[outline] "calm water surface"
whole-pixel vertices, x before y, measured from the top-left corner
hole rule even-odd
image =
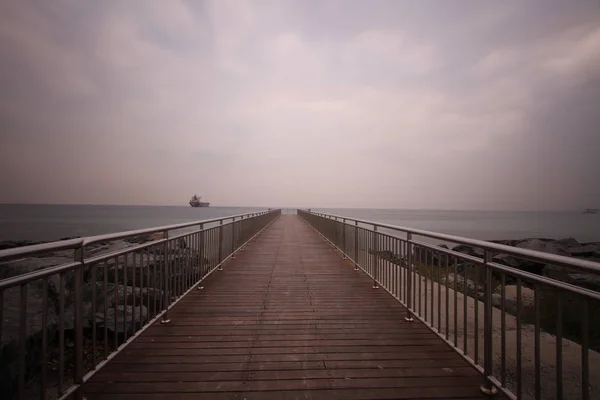
[[[483,240],[496,240],[538,238],[560,239],[569,237],[573,237],[582,242],[600,241],[600,214],[583,214],[583,212],[538,212],[476,211],[416,210],[341,209],[316,209],[312,210],[406,227],[425,230]]]
[[[106,206],[84,205],[14,205],[0,204],[0,240],[54,240],[66,237],[81,236],[90,236],[118,232],[127,230],[149,228],[165,225],[184,223],[254,212],[265,211],[261,208],[221,207],[196,208],[180,206]]]
[[[0,205],[0,240],[51,240],[75,236],[87,236],[110,233],[133,229],[149,228],[164,225],[196,221],[265,210],[264,208],[222,207],[194,208],[187,206],[105,206],[71,205],[5,205]],[[518,239],[536,237],[556,239],[572,236],[581,242],[592,241],[600,241],[600,214],[584,214],[580,212],[523,212],[404,210],[358,209],[316,209],[312,210],[390,224],[485,240],[502,239]]]

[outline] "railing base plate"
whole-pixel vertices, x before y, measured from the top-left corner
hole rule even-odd
[[[485,385],[481,385],[480,389],[482,393],[486,396],[490,397],[495,396],[498,392],[498,391],[496,387],[492,385],[491,388],[487,388]]]

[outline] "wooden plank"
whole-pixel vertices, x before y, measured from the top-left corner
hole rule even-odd
[[[158,376],[150,371],[122,372],[108,371],[94,378],[96,381],[111,382],[160,382],[167,381],[187,382],[240,380],[245,379],[249,380],[281,380],[304,379],[327,379],[334,378],[345,379],[368,378],[415,377],[427,377],[431,378],[444,377],[470,377],[477,376],[477,372],[470,367],[446,368],[437,368],[355,369],[280,369],[280,365],[269,366],[262,364],[256,370],[245,369],[251,372],[244,377],[245,370],[233,371],[177,372],[172,372]]]
[[[92,381],[101,381],[105,380],[104,376],[114,373],[124,373],[134,371],[138,373],[146,372],[159,374],[154,374],[154,376],[160,375],[160,377],[170,376],[175,373],[182,372],[216,372],[239,371],[271,371],[294,370],[305,370],[324,369],[325,365],[322,361],[308,362],[303,362],[293,361],[291,362],[274,362],[268,363],[260,362],[238,363],[193,363],[189,364],[171,363],[162,363],[133,365],[129,364],[114,364],[109,368],[104,368],[98,373],[92,377]]]
[[[145,346],[140,351],[139,346],[129,346],[125,351],[133,354],[137,352],[147,354],[148,349],[195,349],[236,348],[244,348],[248,346],[258,348],[278,348],[301,347],[313,347],[318,346],[322,348],[331,348],[333,349],[347,347],[359,347],[366,351],[366,350],[384,347],[390,351],[401,350],[404,352],[417,351],[422,351],[424,345],[428,349],[438,349],[441,351],[451,350],[444,344],[440,343],[437,339],[433,338],[420,340],[384,339],[376,340],[347,338],[342,340],[313,339],[277,340],[263,340],[264,336],[255,336],[253,340],[247,339],[243,340],[225,341],[201,341],[181,344],[177,343],[169,343],[165,344],[161,343],[145,343]]]
[[[372,333],[341,333],[343,334],[317,332],[311,333],[298,333],[294,330],[271,333],[267,336],[261,336],[261,340],[265,342],[309,340],[323,340],[342,341],[369,340],[376,343],[380,341],[394,340],[396,344],[406,345],[423,344],[438,344],[439,340],[428,335],[424,339],[421,334],[407,334],[395,332],[380,334],[375,331]],[[195,335],[191,337],[183,337],[179,339],[177,337],[169,336],[169,340],[165,340],[163,336],[154,337],[148,336],[143,336],[127,347],[131,348],[189,348],[202,347],[204,342],[218,342],[218,343],[251,341],[256,338],[256,334],[241,334],[245,332],[239,332],[234,335],[221,336],[220,330],[202,335]],[[162,341],[157,339],[162,337]]]
[[[267,347],[245,343],[237,343],[226,346],[199,348],[180,348],[154,349],[150,350],[153,357],[162,356],[194,357],[199,356],[226,355],[241,355],[250,353],[254,355],[287,354],[340,354],[349,353],[353,354],[372,353],[386,353],[391,355],[402,354],[408,355],[415,352],[420,352],[427,348],[428,351],[453,352],[444,344],[438,344],[434,346],[404,346],[400,345],[394,346],[354,346],[350,345],[328,346],[321,346],[308,344],[299,342],[294,346],[271,346]],[[149,351],[148,349],[126,349],[124,355],[128,357],[146,357]]]
[[[464,400],[483,399],[478,389],[470,387],[426,387],[424,388],[385,388],[381,389],[376,388],[325,390],[295,390],[248,392],[228,392],[164,393],[86,394],[87,400],[160,400],[164,399],[173,400],[239,400],[296,400],[300,399],[311,400],[372,400],[433,399]]]
[[[262,362],[256,361],[237,363],[208,363],[204,362],[184,363],[127,364],[129,363],[114,364],[109,368],[103,369],[92,379],[101,379],[104,374],[112,372],[116,373],[137,372],[154,372],[162,374],[156,375],[158,380],[177,372],[197,372],[256,371],[306,370],[320,369],[335,370],[371,369],[375,370],[420,369],[454,370],[458,368],[470,368],[463,360],[451,359],[422,359],[408,360],[369,360],[360,362],[352,361],[294,361]]]
[[[429,377],[404,377],[382,378],[333,378],[326,377],[322,378],[303,379],[243,380],[206,381],[196,382],[165,381],[159,382],[111,382],[91,383],[87,384],[87,393],[179,393],[257,391],[338,389],[389,388],[419,388],[434,387],[461,388],[469,385],[473,381],[472,377],[437,377],[433,380]]]
[[[85,384],[83,390],[87,399],[262,399],[383,399],[424,398],[433,399],[484,398],[479,389],[482,379],[479,373],[421,323],[404,321],[404,308],[384,291],[371,289],[372,281],[333,251],[298,216],[282,216],[243,252],[204,282],[202,291],[192,291],[170,311],[171,324],[154,324]]]
[[[371,340],[359,337],[355,338],[347,336],[342,338],[329,340],[321,339],[324,336],[296,335],[278,335],[277,338],[271,338],[267,339],[261,336],[260,341],[253,344],[256,347],[278,347],[297,346],[299,342],[306,346],[371,346],[375,347],[382,346],[415,346],[440,345],[439,340],[435,338],[429,338],[425,339],[411,338],[405,339],[401,337],[396,337],[390,336]],[[210,336],[198,337],[195,341],[157,342],[139,342],[133,343],[128,347],[126,351],[133,350],[142,350],[146,351],[154,349],[191,349],[245,347],[252,343],[256,338],[256,336],[238,336],[229,337]]]

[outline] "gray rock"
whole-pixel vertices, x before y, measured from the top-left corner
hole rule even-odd
[[[13,340],[17,340],[19,336],[19,322],[21,302],[20,290],[17,286],[4,291],[4,308],[2,338],[2,345],[6,344]],[[28,336],[34,336],[42,332],[43,296],[43,292],[33,284],[29,284],[27,288],[26,327]],[[52,303],[48,301],[48,322],[49,328],[57,323],[57,315]]]
[[[564,256],[570,256],[570,254],[566,247],[557,242],[545,239],[528,239],[518,243],[515,247]],[[545,265],[546,264],[507,254],[497,254],[492,260],[501,264],[539,275],[542,271]]]
[[[444,265],[445,260],[448,256],[444,252],[422,247],[415,247],[413,251],[413,259],[418,262],[422,264],[437,266],[441,264]],[[440,244],[438,247],[448,249],[448,246],[444,244]]]
[[[511,267],[515,268],[519,268],[522,262],[522,260],[518,258],[511,255],[505,254],[498,254],[492,258],[492,262],[493,262],[505,265]]]
[[[515,247],[526,249],[560,255],[569,256],[570,254],[566,247],[558,242],[546,239],[530,239],[519,242]]]
[[[549,278],[554,279],[577,286],[600,292],[600,275],[591,273],[587,273],[572,269],[554,265],[547,265],[543,268],[542,275],[543,275]]]
[[[582,245],[575,239],[573,238],[565,238],[556,241],[557,244],[565,247],[568,248],[578,247]]]
[[[470,255],[471,256],[482,258],[484,257],[484,250],[481,248],[468,246],[466,245],[458,245],[453,248],[453,252],[454,251]]]
[[[129,305],[126,306],[120,305],[116,307],[108,309],[106,321],[104,319],[105,315],[104,312],[96,314],[96,320],[98,328],[104,327],[105,323],[107,328],[111,333],[122,334],[126,331],[130,335],[135,330],[139,329],[148,319],[148,314],[146,306],[138,306],[134,307]]]
[[[111,258],[107,261],[106,266],[99,264],[96,268],[96,280],[102,281],[106,272],[108,281],[112,283],[116,282],[121,284],[130,285],[134,284],[139,285],[142,281],[147,282],[148,280],[157,279],[162,275],[162,256],[155,254],[148,253],[144,254],[139,254],[129,253],[124,256],[122,256],[117,259]],[[87,278],[91,281],[91,275]]]
[[[396,254],[389,250],[383,250],[375,252],[374,253],[373,249],[369,249],[368,252],[370,254],[376,254],[380,259],[391,262],[397,265],[403,265],[403,261],[401,256],[398,254]]]
[[[123,249],[135,246],[137,244],[127,242],[123,240],[110,241],[112,242],[100,243],[94,244],[86,247],[85,256],[86,258],[91,256],[103,254],[116,252]]]
[[[134,305],[150,305],[150,309],[157,309],[164,293],[161,289],[149,287],[136,287],[117,285],[110,283],[106,285],[106,291],[102,282],[91,282],[84,285],[83,294],[82,298],[85,303],[92,303],[94,292],[96,297],[96,311],[104,311],[105,299],[109,308],[113,308],[120,305]]]
[[[493,293],[492,296],[492,305],[495,307],[500,308],[502,305],[502,298],[501,294],[497,293]]]
[[[148,286],[148,282],[162,282],[162,277],[164,273],[164,255],[154,252],[150,253],[139,254],[129,253],[116,259],[114,258],[108,259],[105,267],[103,263],[96,266],[96,281],[103,281],[105,273],[109,282],[127,285],[134,285],[139,286],[142,281],[144,286]],[[193,275],[197,276],[202,268],[209,264],[208,258],[204,257],[204,266],[200,265],[201,254],[189,248],[185,249],[176,249],[168,255],[169,263],[169,274],[172,279],[178,279],[183,276]],[[91,271],[87,276],[86,280],[91,281]]]
[[[124,239],[126,242],[130,243],[139,244],[143,244],[149,242],[161,240],[165,238],[165,233],[163,232],[156,232],[150,234],[133,237],[128,238]]]
[[[4,295],[4,310],[2,330],[2,341],[0,345],[0,393],[7,396],[15,390],[18,378],[19,364],[19,357],[20,309],[21,305],[20,288],[16,287],[5,290]],[[34,375],[41,369],[41,358],[43,326],[42,322],[43,316],[43,292],[35,284],[29,284],[27,289],[26,328],[26,353],[25,358],[27,377]],[[51,302],[48,302],[46,331],[49,344],[57,338],[58,317]]]
[[[585,242],[587,243],[582,243],[583,246],[589,245],[593,245],[600,246],[600,242]]]
[[[449,274],[447,281],[446,277],[442,277],[442,282],[448,286],[449,288],[454,289],[454,283],[456,280],[456,286],[457,290],[468,295],[468,296],[475,297],[475,296],[480,297],[483,295],[483,287],[476,285],[472,280],[468,279],[465,280],[463,276],[453,274]]]
[[[482,268],[482,266],[478,264],[469,261],[465,261],[457,260],[460,262],[456,264],[456,272],[464,274],[465,270],[469,275],[474,275],[475,273],[475,269],[478,268]],[[450,265],[450,270],[452,270],[454,265]]]
[[[506,311],[512,314],[516,314],[518,306],[519,298],[517,295],[517,285],[507,285],[505,288],[505,299],[504,306]],[[521,287],[521,295],[520,299],[522,310],[532,309],[534,307],[535,301],[534,303],[535,295],[534,290],[526,287]],[[501,308],[502,306],[502,297],[501,293],[492,293],[492,303],[494,307]]]
[[[12,249],[22,247],[40,244],[46,243],[42,241],[20,240],[22,241],[0,241],[0,250]]]
[[[513,246],[517,246],[515,245],[521,241],[522,240],[490,240],[491,243],[502,244],[502,245]]]
[[[7,262],[0,265],[0,280],[50,267],[67,263],[72,262],[73,258],[71,257],[67,258],[63,257],[51,256],[53,257],[29,257]]]
[[[175,244],[176,248],[183,249],[189,248],[188,247],[186,240],[184,238],[180,238],[176,240]]]
[[[570,247],[568,250],[572,256],[579,257],[591,257],[595,255],[595,253],[596,253],[600,252],[600,245],[596,244],[586,244],[586,245],[575,247]]]
[[[0,265],[0,280],[51,267],[71,263],[74,259],[74,254],[73,249],[44,254],[34,257],[27,257],[4,263]],[[104,253],[118,251],[130,245],[122,241],[116,241],[109,243],[103,243],[90,246],[86,248],[85,257],[90,257]],[[60,275],[57,274],[50,277],[50,287],[52,299],[57,301],[58,297],[60,280]],[[71,293],[74,283],[74,274],[71,270],[64,274],[66,291]],[[87,267],[87,272],[91,271],[91,267]],[[86,275],[83,280],[89,280]],[[102,268],[97,268],[97,270],[102,270]]]
[[[75,330],[75,304],[70,304],[67,308],[66,306],[62,313],[64,322],[63,329],[66,331]],[[92,319],[91,317],[92,303],[88,302],[84,302],[82,306],[82,313],[83,317],[82,326],[85,329],[92,327]]]

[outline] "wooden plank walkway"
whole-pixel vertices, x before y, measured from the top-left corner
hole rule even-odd
[[[83,386],[86,399],[248,399],[459,399],[485,398],[479,390],[482,377],[420,322],[404,322],[404,308],[383,290],[372,289],[372,281],[349,262],[342,260],[298,215],[283,215],[245,250],[206,280],[202,291],[194,290],[170,312],[171,325],[153,325]]]

